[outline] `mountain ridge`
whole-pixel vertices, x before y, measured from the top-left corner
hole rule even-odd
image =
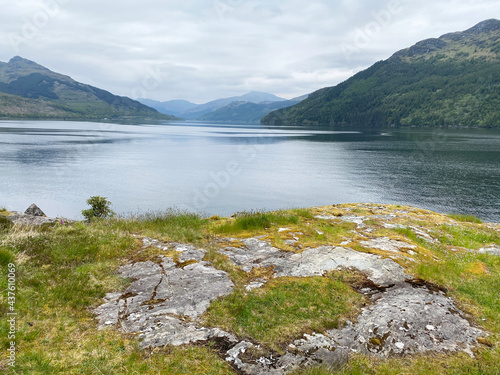
[[[94,120],[107,118],[120,119],[146,118],[162,120],[173,120],[178,118],[161,114],[156,110],[129,98],[115,95],[105,90],[75,81],[69,76],[54,72],[35,62],[15,55],[8,63],[0,62],[0,118],[29,118]]]
[[[261,120],[262,124],[275,125],[405,126],[447,127],[452,126],[475,127],[500,127],[500,113],[497,106],[500,101],[500,21],[492,19],[482,22],[465,31],[445,34],[440,37],[423,40],[408,48],[398,51],[386,60],[380,61],[338,85],[321,89],[310,95],[308,99],[292,107],[272,112]]]
[[[178,116],[190,120],[202,120],[204,116],[237,102],[253,103],[254,104],[283,102],[288,101],[273,94],[256,91],[252,91],[243,95],[213,100],[206,103],[198,104],[183,100],[174,100],[163,102],[156,101],[149,99],[137,99],[142,103],[153,107],[162,113]]]

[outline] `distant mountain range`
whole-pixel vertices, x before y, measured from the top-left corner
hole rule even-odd
[[[493,19],[481,22],[467,31],[447,34],[435,39],[424,40],[411,47],[395,53],[391,58],[377,63],[337,86],[322,89],[313,93],[305,100],[289,108],[274,111],[262,119],[262,124],[283,125],[408,126],[431,126],[500,127],[500,21]]]
[[[142,103],[158,110],[159,112],[176,116],[186,119],[191,120],[222,122],[257,123],[266,115],[274,110],[294,105],[308,96],[289,100],[268,93],[252,91],[244,95],[220,99],[203,104],[196,104],[183,100],[176,100],[161,102],[148,99],[137,99]]]
[[[7,63],[0,62],[0,118],[9,118],[76,119],[89,120],[116,119],[149,119],[172,120],[177,118],[160,113],[156,110],[129,98],[114,95],[107,91],[75,81],[71,77],[54,72],[32,61],[16,56]]]

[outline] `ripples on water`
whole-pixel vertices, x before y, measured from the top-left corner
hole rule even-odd
[[[495,130],[388,129],[347,131],[327,128],[291,128],[191,123],[171,123],[160,125],[127,125],[72,122],[0,121],[0,204],[11,209],[22,209],[36,201],[48,214],[77,218],[91,194],[105,196],[113,202],[115,211],[122,213],[165,209],[172,206],[214,214],[227,215],[241,210],[290,208],[353,202],[410,204],[442,212],[470,213],[491,221],[500,221],[500,132]]]

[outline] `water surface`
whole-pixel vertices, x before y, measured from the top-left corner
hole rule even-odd
[[[112,201],[114,210],[119,213],[142,212],[177,207],[210,214],[228,215],[241,210],[274,209],[354,202],[410,204],[444,213],[470,213],[489,221],[500,221],[500,131],[491,130],[423,129],[341,130],[332,128],[268,127],[253,125],[226,125],[191,123],[171,123],[152,125],[128,125],[97,123],[42,121],[2,121],[0,125],[0,206],[21,211],[35,201],[49,216],[57,215],[79,219],[87,198],[93,195],[105,196]]]

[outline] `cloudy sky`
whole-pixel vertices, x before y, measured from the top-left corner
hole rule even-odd
[[[269,92],[289,99],[340,82],[377,61],[388,58],[395,52],[420,40],[466,29],[485,19],[500,18],[500,2],[496,0],[310,0],[181,0],[26,0],[8,1],[4,0],[0,16],[0,60],[5,62],[17,55],[33,60],[55,71],[69,75],[75,79],[110,91],[116,94],[133,97],[145,97],[158,100],[185,99],[198,103],[229,96],[240,95],[252,90]]]

